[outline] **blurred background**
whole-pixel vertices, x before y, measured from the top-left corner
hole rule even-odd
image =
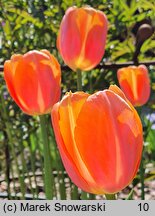
[[[108,35],[106,45],[105,54],[100,64],[92,72],[83,72],[83,87],[84,91],[92,93],[98,90],[102,90],[109,87],[110,84],[118,84],[117,77],[117,69],[125,66],[144,63],[148,67],[151,83],[151,95],[147,104],[141,108],[141,119],[143,124],[144,134],[144,171],[145,195],[144,199],[155,199],[155,32],[155,1],[153,0],[88,0],[4,0],[0,0],[0,199],[44,199],[43,158],[43,143],[40,132],[38,117],[32,117],[24,114],[11,99],[6,87],[3,76],[3,67],[4,61],[10,58],[12,54],[17,53],[23,54],[29,50],[38,49],[48,49],[58,60],[62,67],[62,96],[68,91],[76,92],[76,73],[72,72],[64,63],[61,58],[56,47],[56,40],[59,27],[62,18],[67,8],[73,5],[80,6],[85,5],[89,5],[104,12],[107,16],[109,24],[108,29]],[[83,193],[73,185],[64,170],[50,125],[50,115],[49,118],[49,134],[52,162],[52,170],[54,181],[53,189],[54,193],[54,199],[81,199],[83,195],[86,199],[103,199],[103,196],[96,196],[89,194]],[[130,199],[142,199],[139,172],[132,184],[118,194],[118,198],[125,200],[130,192]]]

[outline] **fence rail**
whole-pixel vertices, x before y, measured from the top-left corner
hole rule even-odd
[[[126,67],[131,65],[135,65],[135,62],[133,61],[129,61],[131,62],[117,63],[110,63],[112,62],[106,63],[102,63],[97,66],[96,69],[98,68],[99,69],[118,69],[122,67]],[[150,60],[152,61],[142,61],[138,63],[138,65],[143,64],[147,66],[154,65],[155,65],[155,60]],[[61,69],[64,70],[70,70],[70,68],[69,67],[64,65],[65,66],[61,66]],[[3,72],[3,67],[4,69],[3,65],[0,65],[0,72]]]

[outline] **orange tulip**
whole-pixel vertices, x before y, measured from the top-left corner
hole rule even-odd
[[[129,101],[126,98],[122,91],[116,86],[111,86],[108,90],[101,91],[91,95],[83,92],[69,93],[65,95],[61,102],[55,104],[52,110],[52,121],[57,142],[63,163],[68,174],[75,184],[84,191],[96,194],[110,194],[118,192],[130,184],[135,176],[139,166],[141,158],[143,138],[142,135],[142,125],[139,117],[136,111]]]
[[[82,7],[83,8],[78,8],[74,6],[69,8],[63,18],[61,23],[57,41],[57,46],[60,53],[64,61],[69,67],[75,71],[78,69],[86,71],[91,69],[95,67],[101,60],[103,56],[105,47],[107,31],[107,19],[104,13],[98,10],[96,10],[88,6]]]
[[[140,106],[144,104],[148,101],[150,94],[150,83],[148,71],[145,65],[141,65],[137,67],[135,66],[131,66],[119,69],[117,73],[118,80],[121,88],[125,94],[126,96],[134,106]]]
[[[26,113],[30,115],[38,115],[48,113],[51,111],[53,105],[59,100],[60,96],[60,87],[61,73],[59,64],[55,58],[47,50],[43,50],[39,51],[34,50],[28,52],[24,55],[16,54],[13,55],[10,60],[5,61],[4,68],[4,77],[10,94],[20,108]]]

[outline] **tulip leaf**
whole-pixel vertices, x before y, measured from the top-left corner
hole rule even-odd
[[[43,24],[38,18],[35,18],[25,11],[18,9],[14,8],[10,8],[9,7],[8,12],[10,12],[22,17],[22,19],[24,19],[25,24],[26,22],[30,22],[37,26],[37,27],[41,28]]]
[[[31,149],[32,152],[35,152],[36,148],[36,138],[33,133],[32,135],[31,133],[30,137]]]
[[[149,38],[149,39],[145,41],[141,48],[141,52],[143,53],[147,51],[155,48],[155,41],[153,40],[151,39],[153,38]]]
[[[6,20],[4,26],[3,24],[3,29],[5,33],[6,38],[9,39],[11,38],[11,28],[10,24],[8,20]]]

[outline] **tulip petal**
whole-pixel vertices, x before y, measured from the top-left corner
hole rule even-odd
[[[114,193],[122,189],[130,183],[133,177],[133,172],[135,172],[135,167],[137,167],[139,163],[139,159],[142,151],[142,133],[137,134],[136,138],[134,134],[131,129],[137,122],[140,129],[141,128],[141,124],[138,118],[138,121],[129,106],[126,105],[123,100],[112,91],[106,90],[106,91],[98,93],[88,97],[81,110],[78,117],[77,122],[77,126],[75,130],[75,139],[77,147],[79,152],[82,156],[83,160],[92,176],[96,182],[96,187],[92,189],[97,193],[102,194],[104,190],[107,193]],[[120,115],[122,114],[126,121],[122,122],[120,120]],[[129,114],[126,120],[126,118],[125,114]],[[125,110],[127,111],[123,114],[122,113]],[[128,119],[129,118],[133,120]]]
[[[19,62],[22,58],[22,55],[16,54],[14,54],[11,58],[11,60],[9,60],[5,61],[4,66],[4,78],[6,82],[6,84],[11,95],[14,99],[17,104],[23,109],[24,109],[24,108],[20,102],[16,93],[14,83],[14,77],[16,70],[17,66]]]
[[[51,68],[51,79],[53,76],[53,80],[55,87],[53,93],[54,94],[50,97],[53,98],[53,104],[57,102],[60,97],[61,92],[61,88],[59,87],[61,82],[61,70],[60,66],[58,62],[54,56],[50,54],[50,52],[46,50],[41,50],[42,53],[44,53],[49,56],[49,60],[46,60],[42,61],[42,63],[50,67],[48,68]],[[51,85],[49,82],[49,90],[50,92]],[[48,97],[48,94],[45,95]],[[51,108],[50,109],[51,111]]]
[[[74,183],[84,191],[96,194],[112,193],[116,193],[124,188],[131,183],[136,173],[140,163],[142,152],[143,141],[142,130],[142,125],[139,117],[136,111],[120,89],[116,86],[110,86],[109,90],[100,91],[92,95],[90,95],[80,92],[67,94],[60,103],[57,103],[52,110],[52,121],[57,142],[60,151],[61,157],[67,172]]]
[[[58,101],[55,100],[60,93],[60,90],[56,93],[51,91],[51,86],[53,82],[56,88],[55,89],[60,89],[59,87],[60,82],[57,82],[57,84],[52,72],[53,72],[51,65],[52,64],[51,62],[45,54],[37,51],[31,51],[24,55],[20,62],[18,63],[14,76],[14,86],[15,90],[18,94],[17,95],[19,101],[23,108],[24,108],[23,111],[32,115],[36,115],[35,114],[48,112],[52,109],[51,103],[51,99],[55,98],[53,103]]]
[[[148,71],[145,65],[141,65],[137,68],[140,70],[139,76],[138,74],[137,81],[138,85],[137,90],[139,97],[140,99],[141,97],[141,100],[139,104],[142,105],[140,104],[144,104],[148,101],[150,94],[150,81]]]
[[[74,12],[74,7],[68,9],[64,17],[60,26],[60,31],[57,42],[58,48],[63,57],[66,64],[67,64],[74,70],[76,69],[74,63],[73,63],[77,57],[80,53],[81,49],[81,41],[79,35],[79,30],[76,22],[75,22],[77,14],[75,10]],[[60,36],[61,34],[61,38]]]
[[[93,185],[94,181],[88,171],[87,168],[83,162],[82,158],[77,149],[74,137],[74,130],[76,126],[76,120],[80,111],[80,110],[88,96],[88,94],[84,93],[76,94],[66,96],[59,105],[57,104],[53,107],[52,114],[52,120],[55,133],[62,160],[66,169],[66,170],[74,183],[78,186],[86,191],[90,191],[92,190],[90,186],[88,185]]]
[[[139,106],[144,104],[148,101],[150,94],[150,84],[149,77],[147,69],[144,65],[141,65],[137,67],[136,66],[132,66],[124,68],[119,69],[117,73],[118,78],[121,88],[125,94],[126,96],[131,102],[134,106]]]
[[[94,14],[95,14],[95,10],[89,7],[83,7],[85,8],[80,8],[76,10],[77,18],[76,17],[76,22],[78,27],[80,40],[82,45],[81,48],[79,55],[76,60],[75,62],[76,66],[76,68],[81,68],[79,69],[84,70],[88,68],[91,63],[89,59],[85,58],[85,49],[87,37],[90,30],[92,26],[92,22]],[[89,51],[90,53],[90,50]]]
[[[91,28],[87,36],[87,38],[85,46],[85,59],[89,59],[90,63],[91,61],[91,66],[88,65],[86,69],[87,70],[89,70],[95,67],[101,60],[104,53],[106,39],[107,25],[107,21],[106,16],[102,13],[97,11],[94,15],[93,18],[91,25]],[[93,52],[90,52],[90,50],[93,50]]]
[[[112,91],[118,95],[123,99],[128,102],[129,102],[126,97],[124,93],[123,94],[123,90],[122,92],[121,90],[118,86],[114,85],[110,85],[109,90]]]
[[[132,102],[133,105],[134,101],[137,101],[138,100],[137,87],[137,78],[135,73],[136,71],[136,67],[130,67],[121,72],[121,68],[118,72],[118,76],[121,84],[121,87],[124,92],[128,92],[128,96],[127,94],[128,99]],[[137,71],[138,73],[140,72],[138,71]],[[127,89],[127,91],[124,90]],[[132,89],[131,87],[132,85]]]
[[[60,29],[57,40],[57,46],[62,57],[65,63],[71,68],[75,71],[78,69],[83,70],[89,70],[96,66],[100,61],[104,53],[104,49],[105,45],[107,30],[107,20],[105,14],[100,11],[94,9],[88,6],[85,6],[80,8],[74,7],[70,7],[65,14],[60,25]]]

